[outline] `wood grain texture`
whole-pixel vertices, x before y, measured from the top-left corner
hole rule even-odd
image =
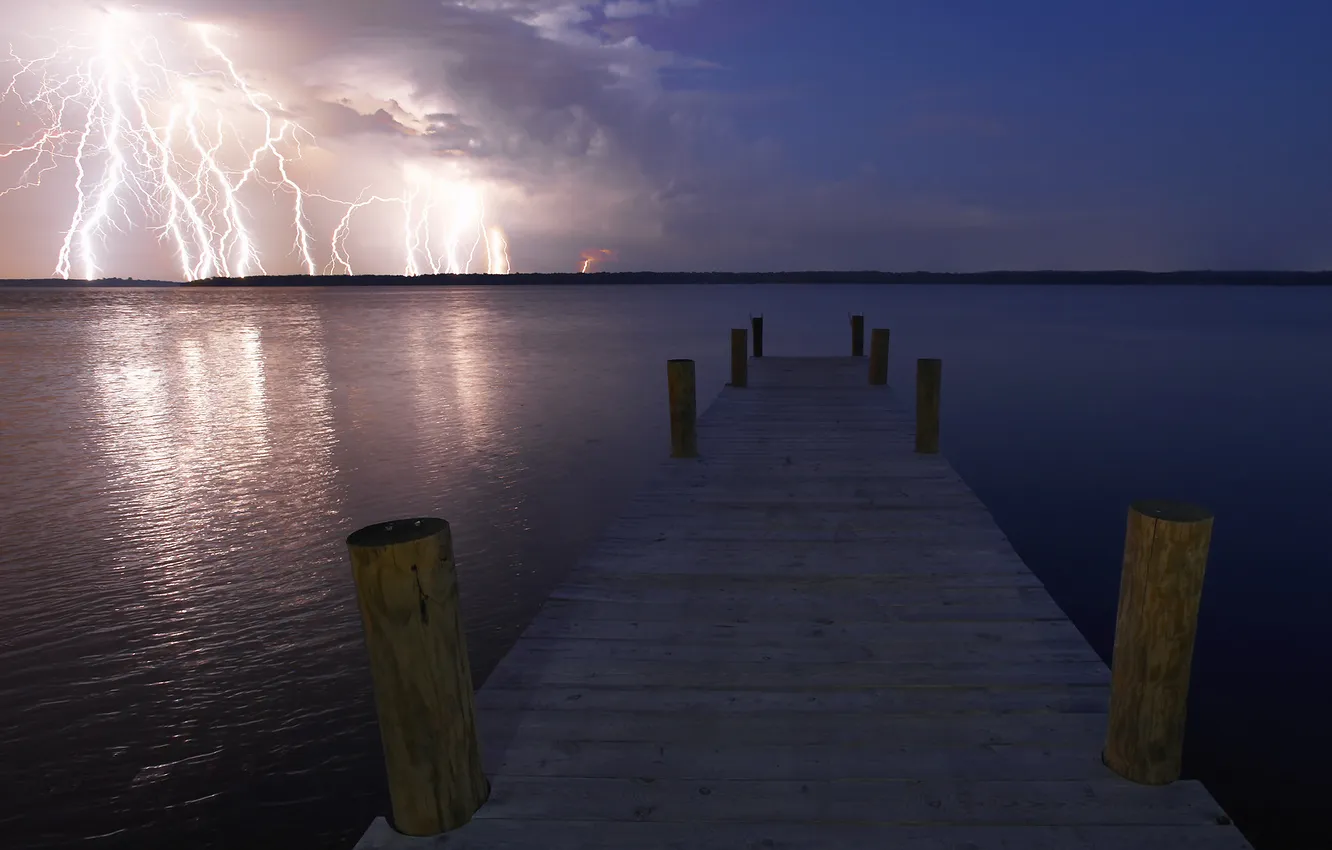
[[[770,745],[778,740],[792,746],[826,745],[836,747],[863,745],[900,751],[1017,746],[1071,747],[1104,733],[1105,714],[1077,713],[1015,713],[999,716],[979,712],[968,716],[919,714],[915,715],[826,710],[818,712],[774,709],[758,713],[650,710],[585,709],[578,711],[495,708],[481,718],[482,737],[535,743],[554,738],[561,740],[695,745],[713,747]]]
[[[939,452],[940,407],[941,389],[941,360],[932,358],[922,358],[917,361],[915,450],[919,453],[931,454]]]
[[[370,662],[395,827],[402,834],[422,836],[440,833],[464,825],[486,799],[490,788],[483,773],[476,729],[472,681],[461,616],[449,525],[441,519],[427,518],[368,526],[348,536],[348,545]]]
[[[1135,503],[1129,510],[1113,656],[1112,698],[1105,751],[1106,763],[1126,778],[1149,784],[1163,784],[1175,781],[1181,773],[1190,671],[1213,518],[1202,508],[1174,503]]]
[[[890,334],[890,329],[872,329],[871,333],[869,367],[869,384],[877,386],[887,385],[888,373]]]
[[[470,824],[449,836],[449,848],[755,848],[969,848],[973,850],[1244,850],[1248,845],[1199,783],[1146,786],[1122,778],[1103,761],[1112,673],[1016,554],[988,512],[940,455],[915,453],[914,420],[887,387],[867,385],[864,358],[765,358],[748,363],[748,388],[727,387],[697,419],[701,457],[664,461],[550,598],[477,695],[483,755],[496,792]]]
[[[631,778],[514,778],[499,780],[483,817],[523,819],[603,817],[606,810],[619,813],[607,819],[614,821],[698,822],[713,823],[766,821],[794,823],[809,822],[897,824],[1076,825],[1095,817],[1100,824],[1214,826],[1221,809],[1201,809],[1195,805],[1196,788],[1151,789],[1107,779],[1084,781],[1052,780],[833,780],[816,784],[793,780],[703,780],[661,779],[649,782]]]
[[[662,689],[615,689],[600,687],[554,686],[543,688],[503,688],[491,682],[476,695],[481,710],[510,709],[589,711],[607,710],[628,711],[657,710],[716,713],[737,713],[753,717],[768,712],[821,712],[906,715],[999,716],[1012,713],[1069,713],[1106,715],[1109,684],[1075,685],[1064,683],[1041,685],[1004,684],[999,686],[897,687],[838,689],[809,688],[782,690],[771,686],[763,689],[714,689],[697,687]]]
[[[672,850],[942,850],[1248,850],[1250,846],[1235,827],[1210,824],[1003,824],[889,824],[870,822],[797,822],[774,820],[748,822],[661,821],[647,803],[635,808],[633,821],[543,819],[537,824],[525,818],[479,818],[447,838],[404,841],[393,835],[382,819],[375,822],[354,850],[520,850],[625,850],[629,848],[660,848]],[[532,836],[540,833],[539,844]]]
[[[696,388],[695,383],[695,365],[693,360],[683,359],[668,360],[667,366],[672,456],[678,458],[694,458],[698,453]]]
[[[748,370],[748,348],[747,329],[731,329],[731,380],[730,385],[734,387],[746,387]]]

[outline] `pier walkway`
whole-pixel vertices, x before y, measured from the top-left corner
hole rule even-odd
[[[765,358],[751,359],[748,388],[726,387],[698,421],[699,459],[668,459],[563,583],[477,694],[477,719],[491,794],[469,825],[419,845],[470,850],[637,850],[812,850],[819,847],[894,850],[1239,850],[1250,847],[1201,784],[1188,780],[1154,788],[1124,780],[1102,764],[1110,671],[1013,550],[982,504],[941,456],[914,453],[912,417],[888,387],[867,386],[865,358]],[[382,818],[364,835],[359,850],[391,845]]]

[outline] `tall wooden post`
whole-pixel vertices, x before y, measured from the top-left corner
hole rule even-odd
[[[347,539],[372,674],[395,829],[406,836],[431,836],[465,825],[489,795],[489,783],[483,774],[476,731],[473,687],[461,615],[449,524],[440,518],[418,518],[371,525],[352,533]]]
[[[851,323],[851,353],[853,357],[859,357],[864,356],[864,315],[853,315],[850,317]]]
[[[869,367],[869,384],[874,385],[887,385],[890,329],[873,329],[871,333]]]
[[[696,418],[695,363],[689,359],[673,359],[668,361],[668,384],[672,453],[672,457],[685,458],[696,457],[698,453],[697,442]]]
[[[747,387],[748,348],[747,329],[731,329],[731,385],[737,387]]]
[[[916,412],[916,433],[915,450],[919,453],[937,453],[939,449],[939,417],[941,390],[941,359],[924,358],[917,360]]]
[[[757,358],[763,356],[763,319],[762,315],[751,317],[751,321],[753,334],[753,356]]]
[[[1152,785],[1168,784],[1180,777],[1190,670],[1213,521],[1212,513],[1198,506],[1170,502],[1146,501],[1134,503],[1129,510],[1113,654],[1109,720],[1104,757],[1107,766],[1132,781]]]

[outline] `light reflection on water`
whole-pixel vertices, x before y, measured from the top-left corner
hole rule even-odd
[[[594,423],[547,407],[544,386],[586,370],[556,368],[550,351],[523,374],[502,356],[520,335],[525,299],[506,308],[477,291],[0,291],[0,484],[1,594],[10,604],[0,631],[0,769],[15,790],[0,808],[0,832],[36,849],[94,837],[93,846],[257,846],[255,829],[338,846],[386,806],[371,696],[343,537],[359,525],[396,516],[437,514],[453,522],[475,672],[482,676],[652,455],[602,470],[585,461],[601,449],[583,441],[611,432],[633,444],[657,430],[650,407],[634,403]],[[544,441],[572,443],[536,470]],[[568,523],[548,506],[554,502],[580,515]],[[581,327],[546,326],[571,340]]]
[[[258,770],[265,756],[241,730],[272,724],[282,706],[253,681],[236,680],[236,670],[272,665],[300,669],[302,654],[331,645],[353,646],[348,631],[301,630],[299,625],[342,596],[314,566],[292,569],[291,559],[312,542],[307,535],[289,536],[292,523],[336,516],[330,391],[317,312],[308,304],[288,308],[277,354],[269,357],[257,316],[244,309],[224,315],[198,305],[174,304],[162,310],[113,309],[71,326],[88,381],[83,464],[99,473],[96,490],[84,495],[106,510],[105,527],[90,525],[84,533],[111,532],[78,572],[97,590],[99,613],[77,660],[89,669],[84,677],[64,684],[79,695],[63,694],[34,707],[65,706],[76,737],[116,740],[100,757],[96,748],[77,754],[62,781],[126,806],[123,816],[165,794],[158,783],[173,782],[171,809],[199,807],[228,793],[226,788],[202,789],[209,777],[239,768],[242,775]],[[85,771],[91,765],[116,768],[100,775]],[[217,721],[230,712],[238,712],[222,729]]]
[[[1321,524],[1331,509],[1332,452],[1322,426],[1332,415],[1325,375],[1332,374],[1332,295],[1323,291],[745,287],[0,291],[0,745],[0,844],[7,846],[259,847],[285,839],[310,847],[345,847],[387,804],[369,682],[343,537],[358,526],[394,517],[439,514],[452,522],[474,672],[482,677],[558,578],[667,447],[662,360],[694,356],[703,405],[726,378],[729,330],[764,312],[770,353],[827,354],[846,350],[846,312],[865,309],[868,325],[893,327],[890,380],[908,382],[915,356],[945,358],[944,449],[1095,646],[1108,653],[1125,504],[1146,494],[1196,498],[1218,513],[1199,641],[1187,765],[1211,772],[1234,815],[1266,798],[1297,811],[1301,757],[1332,756],[1317,700],[1298,674],[1332,658]],[[1274,409],[1301,412],[1274,424]],[[1269,828],[1293,820],[1268,813]]]

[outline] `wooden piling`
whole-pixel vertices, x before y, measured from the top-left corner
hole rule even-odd
[[[859,357],[864,356],[864,315],[853,315],[850,317],[851,325],[851,353],[853,357]]]
[[[1110,709],[1104,759],[1107,765],[1125,778],[1147,785],[1163,785],[1180,778],[1190,670],[1213,520],[1211,512],[1197,506],[1171,502],[1148,501],[1134,503],[1129,510],[1113,652]]]
[[[941,359],[923,358],[917,360],[916,405],[916,428],[915,451],[919,453],[937,453],[939,449],[939,415],[941,391]]]
[[[746,329],[740,328],[731,330],[731,385],[737,387],[747,387],[748,359],[748,333]]]
[[[757,358],[763,356],[763,319],[762,315],[751,317],[751,321],[753,334],[753,356]]]
[[[406,836],[433,836],[466,824],[489,795],[489,785],[482,769],[476,730],[473,685],[462,622],[449,524],[440,518],[418,518],[371,525],[352,533],[347,540],[369,657],[391,801],[394,829]]]
[[[872,329],[871,334],[870,347],[869,380],[870,385],[886,385],[888,374],[888,359],[890,334],[889,329]]]
[[[695,362],[690,359],[671,359],[667,364],[672,452],[672,457],[685,458],[696,457],[698,453],[696,423]]]

